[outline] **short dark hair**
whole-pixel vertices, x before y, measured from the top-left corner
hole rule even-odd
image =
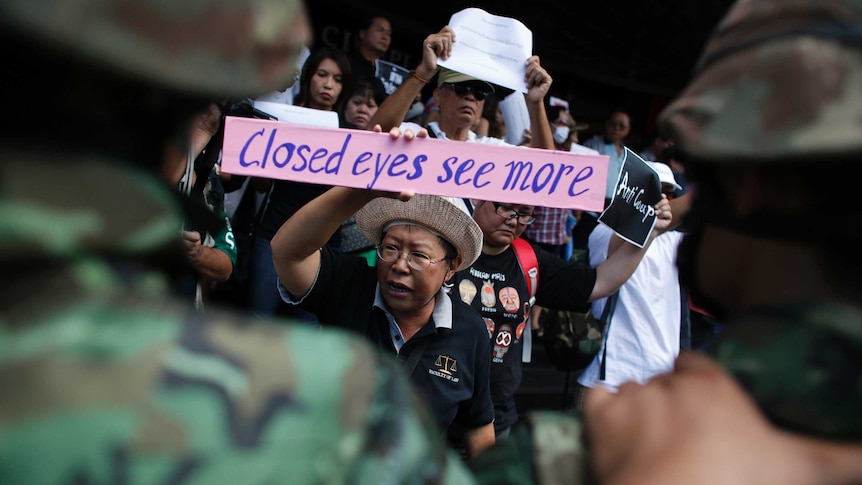
[[[358,30],[365,30],[369,28],[373,25],[374,19],[380,18],[385,19],[391,23],[391,21],[388,16],[380,12],[371,12],[363,15],[359,17],[359,22],[357,25]]]
[[[611,116],[615,113],[621,113],[626,115],[629,119],[629,123],[632,124],[633,117],[630,111],[624,106],[618,106],[609,111],[606,119],[610,119]]]
[[[387,96],[385,88],[382,82],[379,78],[372,76],[363,76],[355,81],[353,91],[348,97],[359,95],[365,96],[370,95],[375,101],[379,105],[383,103]]]

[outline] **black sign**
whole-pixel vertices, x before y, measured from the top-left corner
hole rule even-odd
[[[376,76],[382,81],[387,95],[391,94],[403,83],[406,78],[410,76],[410,70],[389,62],[378,60],[376,62]]]
[[[639,247],[644,246],[655,223],[656,217],[655,205],[661,200],[661,186],[658,174],[641,158],[629,149],[625,147],[625,156],[610,205],[600,216],[598,220],[607,225],[622,238]]]

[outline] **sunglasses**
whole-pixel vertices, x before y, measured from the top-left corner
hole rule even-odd
[[[450,87],[457,96],[462,97],[471,92],[477,101],[483,101],[490,93],[480,89],[473,85],[468,84],[464,83],[447,83],[446,86]]]

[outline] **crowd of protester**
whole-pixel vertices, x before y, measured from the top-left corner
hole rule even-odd
[[[463,199],[455,203],[480,224],[482,249],[467,266],[453,264],[444,280],[455,302],[472,305],[488,329],[490,356],[478,351],[486,362],[475,369],[491,387],[475,386],[451,403],[462,411],[445,410],[453,391],[440,392],[432,382],[413,381],[437,412],[437,421],[449,445],[466,459],[507,435],[520,416],[515,403],[524,365],[529,367],[531,348],[544,342],[543,311],[591,312],[605,328],[601,351],[584,371],[571,410],[580,412],[584,391],[599,384],[611,388],[630,380],[641,382],[668,371],[678,353],[691,347],[691,316],[711,333],[722,327],[714,317],[691,306],[683,288],[674,283],[676,273],[665,275],[646,268],[636,271],[642,258],[657,251],[625,243],[597,221],[599,213],[494,201]],[[225,197],[224,183],[239,194],[238,214],[255,213],[253,221],[244,221],[245,236],[226,246],[204,232],[194,240],[185,232],[187,248],[202,247],[232,263],[218,275],[204,270],[188,250],[191,269],[183,274],[181,288],[197,282],[196,303],[234,308],[264,318],[279,316],[307,325],[348,328],[371,338],[385,352],[392,352],[405,361],[416,340],[410,337],[437,313],[426,314],[412,331],[378,295],[375,303],[389,318],[389,323],[376,321],[374,315],[360,317],[370,306],[361,298],[355,308],[345,303],[362,294],[351,277],[337,284],[317,281],[335,268],[358,257],[370,268],[391,262],[382,248],[406,245],[384,245],[379,236],[363,231],[355,213],[361,207],[342,194],[339,204],[329,200],[332,186],[257,177],[241,183],[219,172],[218,163],[202,163],[220,149],[221,130],[212,106],[200,117],[194,171],[210,177],[221,202]],[[359,26],[354,47],[345,51],[325,46],[304,49],[295,86],[243,101],[250,105],[259,99],[335,113],[341,128],[424,131],[429,137],[508,146],[501,100],[517,93],[435,64],[438,57],[446,58],[455,36],[448,26],[424,39],[424,59],[393,93],[388,94],[374,67],[391,45],[392,26],[388,17],[371,14]],[[623,108],[614,108],[589,139],[580,140],[591,126],[576,122],[569,107],[547,105],[551,78],[535,57],[527,61],[527,109],[540,123],[525,128],[521,146],[608,155],[611,161],[605,199],[607,208],[627,146],[647,160],[670,168],[674,140],[655,135],[648,146],[636,147],[625,144],[632,129],[632,116]],[[341,220],[331,224],[301,253],[305,259],[324,246],[332,254],[309,268],[283,260],[311,234],[313,217],[296,214],[321,197],[319,213]],[[532,298],[510,243],[523,237],[537,255],[543,283]],[[674,224],[660,223],[650,240],[672,228],[673,243],[662,244],[663,266],[673,266],[682,228],[678,226],[689,204],[674,204],[677,214]],[[662,301],[662,312],[640,325],[617,323],[612,334],[606,322],[654,309]],[[672,199],[684,195],[685,164],[675,158]],[[511,284],[496,291],[485,282],[468,276],[500,272]],[[636,288],[652,294],[635,299],[617,296],[643,278]],[[437,86],[421,114],[415,109],[430,82]],[[172,183],[182,176],[182,157],[174,157]],[[488,417],[476,400],[491,398],[494,413]],[[468,431],[493,424],[492,438]],[[266,118],[268,114],[253,108],[237,115]],[[469,375],[467,363],[479,360],[475,354],[461,360],[462,373]],[[357,191],[352,197],[367,202],[376,192]],[[499,241],[499,226],[510,228],[511,239]],[[664,201],[658,214],[671,220],[671,207]],[[212,209],[226,218],[223,201]],[[425,360],[437,356],[422,346]],[[436,235],[444,231],[439,227],[425,227]],[[473,403],[471,414],[464,414],[466,403]],[[414,252],[425,259],[438,259],[422,252]],[[378,274],[380,286],[390,281]],[[610,296],[609,312],[601,313]],[[227,217],[227,231],[236,225]],[[625,327],[631,335],[617,336]],[[343,303],[333,307],[333,297]]]
[[[860,137],[835,128],[836,120],[859,124],[855,97],[862,71],[858,45],[836,31],[855,35],[862,8],[809,5],[792,30],[752,0],[740,0],[723,26],[731,35],[709,43],[695,81],[659,118],[665,130],[640,146],[627,146],[635,118],[623,107],[612,109],[598,127],[576,122],[573,108],[548,105],[553,79],[536,54],[524,60],[526,93],[519,93],[437,64],[450,57],[456,34],[448,25],[422,39],[421,59],[389,94],[373,68],[391,46],[392,20],[380,14],[365,18],[350,50],[313,45],[304,9],[259,8],[256,22],[273,12],[283,16],[280,33],[243,53],[258,63],[253,70],[199,32],[168,41],[157,30],[132,30],[133,44],[169,45],[194,57],[209,47],[210,75],[191,88],[187,68],[144,48],[119,60],[108,46],[125,42],[120,13],[98,12],[86,38],[52,24],[58,12],[3,7],[9,25],[3,48],[11,51],[44,37],[30,59],[11,59],[17,91],[58,114],[41,125],[26,117],[3,137],[6,228],[0,343],[7,400],[0,408],[0,481],[12,483],[90,483],[110,474],[118,480],[163,474],[176,483],[194,475],[205,483],[347,483],[858,483],[860,447],[859,308],[855,240],[833,244],[839,231],[850,234],[858,218],[851,194],[826,195],[821,185],[854,162]],[[255,101],[283,103],[336,117],[338,129],[375,130],[408,144],[431,138],[457,143],[601,154],[610,161],[604,208],[615,198],[616,178],[628,154],[638,153],[656,173],[662,190],[645,244],[632,244],[598,221],[599,213],[494,200],[372,190],[225,174],[220,165],[226,116],[277,118]],[[602,326],[602,346],[579,376],[577,398],[564,413],[521,413],[515,399],[534,347],[544,341],[541,315],[555,310],[591,314]],[[791,91],[824,78],[794,61],[800,55],[818,68],[847,71],[847,77],[789,106],[750,85],[751,76]],[[502,100],[521,95],[531,124],[510,143]],[[732,130],[730,120],[760,96],[766,115],[745,127],[760,139]],[[802,214],[829,222],[818,235],[787,229]],[[145,12],[168,23],[186,17],[185,7],[160,4]],[[68,78],[74,97],[46,88],[51,73]],[[711,337],[693,339],[692,326],[709,326]],[[224,28],[240,13],[222,4]],[[46,127],[56,134],[50,147],[40,142]],[[53,459],[35,467],[37,451]],[[686,351],[706,348],[711,358]],[[69,46],[55,51],[56,36]]]

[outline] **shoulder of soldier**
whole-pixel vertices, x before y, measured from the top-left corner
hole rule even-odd
[[[275,476],[290,477],[291,483],[342,483],[359,476],[362,483],[376,483],[396,477],[433,481],[443,476],[459,477],[470,483],[465,467],[447,452],[432,419],[419,402],[402,371],[358,336],[338,331],[322,331],[280,321],[257,321],[232,312],[208,309],[202,313],[179,303],[123,297],[109,304],[94,300],[61,308],[64,317],[58,320],[34,316],[14,333],[4,332],[0,346],[9,351],[0,367],[4,375],[14,368],[17,378],[0,383],[0,391],[11,397],[0,403],[0,443],[14,443],[22,457],[48,453],[58,458],[35,470],[25,458],[0,471],[0,482],[63,482],[73,477],[95,479],[101,470],[119,466],[133,480],[146,469],[164,469],[166,476],[180,467],[197,476],[212,477],[211,483],[235,483],[237,470],[266,470],[265,477],[251,473],[238,481],[267,484]]]
[[[723,323],[722,331],[707,350],[748,392],[767,416],[781,427],[798,433],[830,439],[862,440],[862,423],[858,411],[862,405],[862,393],[856,384],[862,375],[858,357],[862,352],[862,309],[859,305],[828,302],[795,302],[789,304],[757,308]]]

